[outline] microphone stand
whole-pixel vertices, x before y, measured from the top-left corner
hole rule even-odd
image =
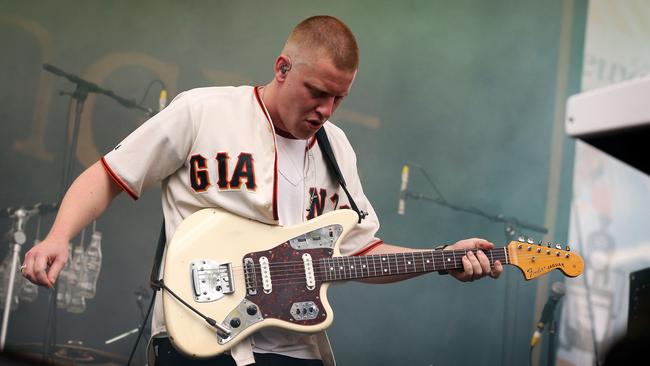
[[[509,239],[514,237],[517,233],[517,228],[523,228],[544,234],[548,232],[546,228],[522,221],[513,217],[507,217],[502,214],[490,214],[472,207],[454,204],[448,202],[441,198],[437,198],[429,197],[419,193],[415,194],[408,191],[407,190],[406,195],[407,198],[429,201],[454,210],[464,212],[483,217],[493,222],[502,222],[505,226],[506,235]]]
[[[75,90],[71,93],[61,92],[60,95],[69,95],[75,102],[73,115],[71,108],[68,112],[68,123],[66,129],[66,141],[70,133],[70,128],[73,128],[71,140],[64,157],[64,162],[62,179],[61,183],[60,200],[62,200],[65,193],[73,178],[74,164],[74,157],[78,142],[80,123],[84,105],[89,93],[103,94],[115,100],[123,106],[132,109],[137,109],[145,112],[150,116],[156,113],[150,108],[141,107],[135,100],[123,98],[112,91],[101,87],[76,75],[68,73],[48,63],[43,63],[43,69],[58,76],[65,78],[76,85]],[[46,325],[46,331],[43,354],[44,356],[52,354],[56,341],[56,312],[58,287],[55,284],[50,300],[50,311]]]
[[[553,365],[554,363],[552,362],[555,355],[555,340],[556,342],[555,336],[557,325],[555,318],[555,313],[553,314],[553,318],[551,321],[549,325],[548,339],[547,360],[547,365]]]
[[[7,285],[6,295],[2,321],[2,326],[0,332],[0,352],[4,351],[9,319],[9,315],[11,307],[15,283],[15,275],[22,246],[26,241],[25,226],[29,219],[34,216],[41,214],[45,214],[55,210],[57,204],[49,205],[43,205],[40,202],[29,209],[22,207],[15,209],[10,207],[2,210],[0,217],[7,217],[15,220],[12,230],[12,236],[13,242],[11,254],[12,258],[11,265],[9,269],[9,281]]]

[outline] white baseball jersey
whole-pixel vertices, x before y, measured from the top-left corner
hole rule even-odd
[[[248,86],[198,88],[179,94],[168,107],[150,119],[128,136],[101,160],[104,167],[117,184],[135,200],[147,189],[162,181],[162,203],[168,242],[177,227],[186,217],[203,208],[220,207],[236,214],[270,224],[279,224],[278,206],[286,202],[303,202],[302,207],[294,207],[303,213],[303,221],[335,209],[350,207],[347,197],[334,178],[329,175],[325,161],[315,138],[310,139],[305,152],[304,169],[304,200],[283,199],[279,194],[278,154],[274,127],[256,88]],[[343,131],[329,122],[324,125],[349,191],[359,208],[368,213],[367,217],[355,227],[340,248],[342,255],[352,255],[380,242],[375,236],[379,224],[373,208],[363,193],[356,166],[356,156]],[[152,335],[165,332],[161,297],[157,297],[152,322]],[[301,355],[278,351],[291,356]]]

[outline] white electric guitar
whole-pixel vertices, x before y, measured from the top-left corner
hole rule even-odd
[[[327,298],[327,289],[331,282],[338,281],[429,272],[462,268],[462,258],[468,250],[426,251],[349,257],[340,255],[338,245],[357,222],[358,216],[353,210],[336,210],[299,225],[289,227],[271,226],[237,216],[219,209],[203,209],[188,217],[177,229],[168,247],[164,265],[163,309],[169,337],[175,347],[188,356],[201,358],[215,356],[229,350],[241,340],[264,327],[277,327],[299,332],[317,332],[325,329],[333,322],[333,312]],[[514,241],[506,247],[484,251],[492,264],[498,259],[501,263],[518,266],[528,281],[557,268],[570,278],[580,275],[585,267],[581,256],[559,248]]]

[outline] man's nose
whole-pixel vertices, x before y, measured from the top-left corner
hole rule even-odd
[[[335,98],[333,97],[327,97],[319,104],[316,110],[316,112],[326,120],[333,114],[335,106]]]

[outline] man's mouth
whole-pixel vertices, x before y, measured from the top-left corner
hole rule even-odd
[[[307,120],[307,122],[310,126],[311,127],[315,129],[320,128],[322,126],[322,122],[319,120]]]

